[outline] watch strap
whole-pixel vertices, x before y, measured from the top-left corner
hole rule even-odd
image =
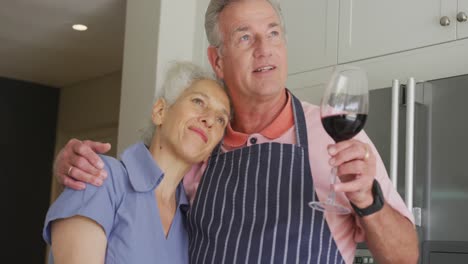
[[[373,197],[374,199],[372,204],[365,208],[360,208],[355,205],[351,202],[351,205],[356,213],[361,217],[367,216],[377,212],[383,208],[384,203],[384,199],[383,194],[381,190],[380,185],[376,179],[374,179],[372,187],[372,191]]]

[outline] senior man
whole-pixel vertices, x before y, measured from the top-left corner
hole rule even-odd
[[[215,73],[225,83],[234,108],[234,117],[227,129],[223,143],[216,148],[208,162],[193,169],[184,179],[186,190],[192,199],[192,205],[188,215],[188,224],[190,236],[189,256],[192,263],[352,263],[357,242],[366,241],[372,253],[379,263],[416,263],[418,259],[418,242],[411,214],[390,182],[383,163],[369,138],[362,132],[353,139],[334,144],[321,127],[319,107],[298,100],[285,88],[287,73],[287,55],[284,24],[279,5],[275,0],[211,0],[205,18],[205,29],[209,41],[208,58]],[[56,175],[67,186],[81,188],[79,181],[99,183],[103,177],[99,159],[95,152],[105,152],[109,146],[95,142],[71,140],[58,156],[55,168]],[[308,201],[325,200],[329,187],[329,173],[332,166],[336,166],[341,182],[332,186],[337,192],[337,200],[352,208],[353,214],[347,215],[325,214],[307,207]]]

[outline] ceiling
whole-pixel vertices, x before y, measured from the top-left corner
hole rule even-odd
[[[0,0],[0,77],[4,77],[34,82],[60,88],[121,70],[122,66],[126,0]],[[88,30],[83,32],[72,30],[72,24],[84,24],[88,26]]]

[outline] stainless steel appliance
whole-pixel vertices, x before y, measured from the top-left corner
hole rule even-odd
[[[415,82],[412,77],[403,85],[397,81],[393,81],[393,87],[371,91],[369,115],[365,130],[376,146],[388,170],[394,184],[415,216],[420,243],[420,263],[442,264],[455,263],[468,263],[468,117],[468,75],[424,82]],[[359,245],[355,263],[370,254],[363,245]]]

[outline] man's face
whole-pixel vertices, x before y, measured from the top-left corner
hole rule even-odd
[[[220,49],[221,53],[216,63],[215,71],[225,82],[234,101],[250,98],[255,98],[259,100],[266,100],[277,95],[284,90],[287,73],[287,53],[284,32],[280,24],[280,19],[271,5],[265,0],[236,1],[227,6],[221,13],[219,17],[220,32],[223,40],[223,45]]]

